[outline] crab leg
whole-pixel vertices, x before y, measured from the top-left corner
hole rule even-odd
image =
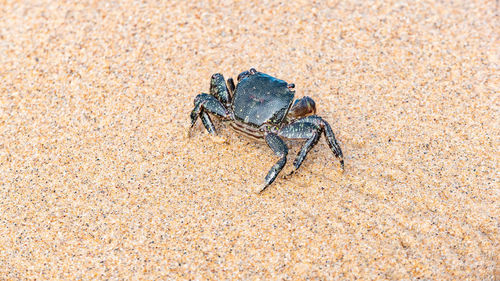
[[[222,104],[216,97],[205,93],[202,93],[197,96],[194,101],[194,108],[190,114],[191,120],[191,126],[192,128],[195,124],[199,115],[205,127],[208,132],[212,135],[216,134],[215,128],[207,112],[216,115],[220,117],[227,118],[229,114],[225,107]]]
[[[264,137],[268,145],[273,151],[276,155],[280,157],[280,158],[276,164],[272,166],[265,178],[265,183],[264,187],[259,191],[262,192],[272,183],[273,183],[277,176],[286,164],[286,160],[288,152],[288,148],[284,141],[274,133],[269,133]]]
[[[330,148],[336,157],[340,158],[340,163],[343,170],[344,168],[344,163],[342,151],[336,140],[333,132],[329,124],[320,117],[315,115],[311,115],[297,120],[281,129],[278,133],[279,136],[292,139],[308,139],[294,161],[294,167],[296,171],[301,165],[310,149],[316,145],[322,132],[324,134]]]
[[[218,73],[212,75],[210,85],[210,94],[216,97],[219,101],[225,105],[229,105],[231,101],[231,98],[232,90],[234,90],[234,81],[233,83],[231,91],[229,90],[228,89],[226,82],[222,74]]]
[[[235,87],[235,86],[233,78],[228,78],[227,81],[227,87],[229,91],[231,97],[232,96],[234,95]]]

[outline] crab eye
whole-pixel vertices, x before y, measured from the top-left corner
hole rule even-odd
[[[257,73],[257,70],[254,68],[250,68],[250,70],[245,71],[239,74],[237,79],[238,81],[238,82],[243,79],[249,76]]]
[[[238,82],[247,77],[250,76],[250,72],[249,71],[245,71],[239,74],[237,79],[238,81]]]

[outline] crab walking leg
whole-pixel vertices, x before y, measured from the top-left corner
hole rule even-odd
[[[265,183],[264,187],[259,191],[262,192],[272,183],[273,183],[277,176],[286,164],[286,160],[288,152],[288,148],[284,141],[274,133],[269,133],[264,137],[268,145],[278,157],[281,157],[276,164],[272,166],[265,178]]]
[[[215,128],[208,114],[206,113],[211,113],[220,117],[226,118],[229,115],[226,109],[219,100],[215,97],[206,93],[202,93],[197,96],[194,101],[194,108],[190,114],[191,120],[191,126],[192,128],[195,124],[199,115],[205,127],[208,132],[212,135],[216,134]]]
[[[340,164],[342,169],[344,169],[344,164],[343,155],[339,145],[336,140],[333,132],[329,124],[320,117],[315,115],[312,115],[299,119],[284,127],[279,131],[279,135],[286,138],[297,139],[309,139],[302,148],[294,163],[295,171],[299,168],[310,149],[318,142],[320,134],[324,133],[325,137],[330,148],[336,157],[340,158]]]
[[[212,135],[216,135],[216,131],[212,121],[210,117],[206,112],[202,111],[200,114],[200,119],[201,119],[204,126],[211,136]]]
[[[234,95],[235,87],[235,86],[233,78],[228,78],[227,81],[227,87],[229,91],[231,97],[232,96]]]
[[[294,162],[294,166],[295,170],[299,169],[307,154],[318,142],[322,131],[319,127],[311,123],[306,123],[296,122],[298,123],[293,123],[281,129],[278,134],[283,137],[293,139],[307,139],[306,143],[302,147]]]
[[[309,151],[318,143],[320,136],[322,132],[321,128],[316,125],[311,123],[301,122],[297,122],[286,126],[281,129],[277,134],[285,138],[294,139],[307,139],[294,161],[294,170],[289,174],[291,174],[297,170],[305,159]]]

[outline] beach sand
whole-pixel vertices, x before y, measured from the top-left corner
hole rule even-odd
[[[45,1],[1,1],[0,19],[0,279],[173,279],[250,280],[352,279],[499,280],[500,190],[498,184],[499,153],[500,31],[498,1],[411,2],[378,0],[349,2],[269,1],[258,4],[251,1],[188,3],[180,1]],[[195,95],[208,91],[211,74],[219,72],[231,78],[252,67],[296,85],[296,97],[310,96],[317,102],[318,114],[331,124],[345,156],[345,173],[323,139],[311,151],[300,170],[288,179],[281,176],[263,194],[255,194],[270,167],[278,160],[266,145],[236,134],[227,125],[217,122],[217,129],[227,143],[213,142],[199,121],[189,138],[184,138]],[[300,144],[291,146],[285,173],[289,171]]]

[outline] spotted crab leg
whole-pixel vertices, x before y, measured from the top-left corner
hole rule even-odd
[[[321,133],[324,133],[327,142],[334,155],[340,159],[340,164],[343,171],[344,165],[343,155],[339,145],[329,124],[320,117],[315,115],[311,115],[303,118],[298,119],[281,129],[278,133],[279,136],[292,139],[307,139],[306,143],[302,147],[294,162],[294,167],[296,171],[299,168],[310,150],[316,145],[319,140]]]
[[[204,93],[197,95],[194,101],[194,108],[190,114],[191,120],[191,128],[195,125],[198,115],[200,117],[206,129],[211,135],[215,136],[216,132],[215,128],[208,114],[209,113],[216,115],[223,118],[228,118],[229,116],[228,110],[223,105],[215,96]]]
[[[273,183],[277,176],[286,164],[286,160],[288,152],[288,148],[284,141],[280,137],[273,133],[269,133],[264,137],[268,145],[278,157],[281,157],[276,164],[272,166],[265,178],[265,183],[264,187],[259,191],[262,192],[272,183]]]

